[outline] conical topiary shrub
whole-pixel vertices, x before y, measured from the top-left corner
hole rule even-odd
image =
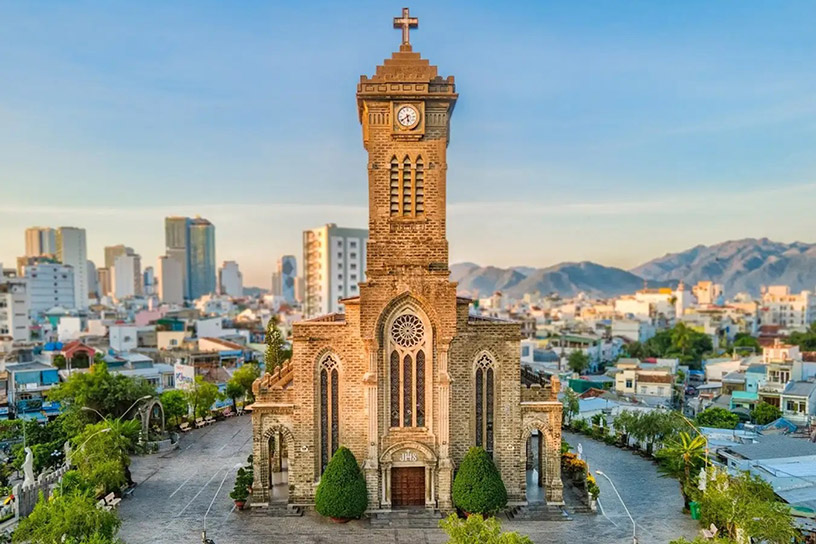
[[[315,508],[321,515],[335,519],[355,519],[360,517],[365,511],[367,507],[367,492],[365,479],[352,452],[345,447],[340,447],[331,458],[322,476],[316,492],[315,501]]]
[[[472,447],[463,460],[454,480],[452,491],[454,506],[467,513],[477,513],[485,515],[492,515],[507,505],[507,491],[499,473],[489,454],[482,447]]]

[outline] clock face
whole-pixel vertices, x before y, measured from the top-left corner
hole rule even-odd
[[[407,128],[415,126],[418,123],[419,117],[418,111],[414,107],[408,106],[403,106],[398,110],[397,115],[397,120],[400,125]]]

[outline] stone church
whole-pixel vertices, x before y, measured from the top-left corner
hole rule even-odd
[[[418,24],[405,8],[393,24],[402,30],[402,45],[370,77],[362,76],[357,86],[357,103],[364,147],[368,153],[369,223],[366,281],[359,284],[359,296],[342,300],[346,313],[326,315],[294,324],[292,360],[254,383],[255,402],[252,406],[254,468],[253,506],[282,502],[311,507],[322,472],[339,445],[349,447],[361,464],[367,483],[370,511],[407,507],[447,510],[452,508],[451,489],[456,470],[469,448],[478,445],[491,453],[506,486],[511,504],[537,500],[561,504],[560,451],[562,406],[557,400],[558,380],[523,385],[520,366],[520,324],[470,314],[471,300],[457,296],[456,283],[450,281],[446,232],[446,152],[451,133],[450,123],[458,96],[452,76],[442,77],[434,66],[412,49],[408,32]]]

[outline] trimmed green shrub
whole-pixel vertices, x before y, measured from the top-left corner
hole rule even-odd
[[[489,454],[482,447],[472,447],[465,456],[454,480],[452,492],[454,505],[465,512],[492,515],[507,505],[507,494],[505,486],[498,471]]]
[[[332,518],[347,519],[355,519],[360,517],[365,511],[367,507],[367,492],[365,479],[353,453],[345,447],[341,446],[331,458],[322,476],[315,495],[315,508],[321,515]]]

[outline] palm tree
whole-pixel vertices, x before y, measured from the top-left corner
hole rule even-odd
[[[683,356],[685,356],[692,346],[692,330],[685,323],[681,322],[674,327],[671,333],[671,339],[676,348],[680,349]]]
[[[675,440],[669,441],[663,449],[659,452],[658,457],[660,461],[660,470],[664,475],[679,478],[681,485],[681,491],[684,501],[684,507],[688,510],[691,491],[693,487],[693,475],[705,464],[706,446],[706,439],[701,433],[692,438],[688,432],[680,432]]]

